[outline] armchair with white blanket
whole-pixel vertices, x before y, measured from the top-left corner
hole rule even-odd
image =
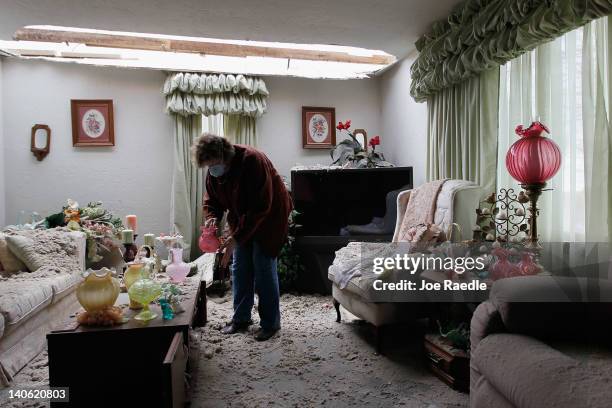
[[[354,315],[372,324],[376,330],[376,349],[380,351],[384,326],[409,321],[428,315],[426,305],[417,302],[401,303],[389,302],[385,303],[372,301],[372,283],[376,276],[360,261],[370,252],[384,251],[390,245],[382,243],[364,244],[357,242],[352,242],[336,252],[336,256],[328,271],[328,277],[332,282],[332,294],[337,314],[337,322],[341,320],[340,305]],[[430,182],[418,188],[400,193],[397,199],[397,219],[393,242],[403,242],[418,234],[423,234],[419,226],[407,229],[411,221],[430,218],[431,223],[446,232],[452,224],[458,224],[463,232],[464,239],[471,238],[465,235],[471,233],[471,226],[475,224],[476,213],[481,195],[480,187],[470,181],[460,180],[447,180]],[[407,208],[421,208],[429,214],[413,214]],[[462,238],[456,232],[452,237],[455,242]],[[415,200],[410,207],[411,193]],[[419,205],[414,205],[418,196]],[[408,217],[405,223],[404,217]]]

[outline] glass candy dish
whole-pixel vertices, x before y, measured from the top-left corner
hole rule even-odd
[[[150,310],[150,303],[156,300],[161,294],[162,289],[161,285],[150,277],[147,268],[143,268],[142,277],[132,284],[128,291],[130,299],[135,301],[143,305],[143,309],[139,314],[134,317],[134,319],[142,321],[148,321],[156,318],[158,315]]]

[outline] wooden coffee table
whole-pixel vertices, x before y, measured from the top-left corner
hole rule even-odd
[[[116,407],[127,406],[182,407],[184,399],[185,381],[189,342],[188,337],[189,328],[203,326],[206,322],[206,284],[201,270],[196,276],[188,278],[189,283],[181,287],[184,293],[181,303],[185,311],[176,315],[173,320],[163,320],[159,306],[153,304],[150,309],[159,315],[145,324],[131,318],[139,312],[124,308],[124,315],[131,320],[123,324],[111,327],[91,327],[79,325],[74,317],[63,328],[47,333],[50,387],[69,387],[69,403],[56,403],[51,406],[66,407],[90,407],[95,406]],[[128,304],[128,295],[122,292],[115,305]]]

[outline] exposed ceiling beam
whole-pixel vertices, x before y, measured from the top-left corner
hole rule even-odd
[[[130,49],[173,52],[180,52],[239,57],[253,56],[258,57],[285,58],[291,59],[385,65],[394,63],[396,58],[390,55],[383,55],[377,54],[369,56],[354,55],[346,52],[269,47],[263,46],[225,43],[219,42],[187,40],[171,38],[162,38],[130,35],[77,31],[55,30],[31,27],[24,27],[15,31],[14,39],[21,41],[32,41],[60,43],[64,42],[85,44],[91,46]]]

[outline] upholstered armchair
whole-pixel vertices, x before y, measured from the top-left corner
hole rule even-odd
[[[356,277],[351,279],[345,287],[341,288],[335,276],[342,268],[341,256],[346,247],[336,252],[336,258],[328,271],[328,277],[332,282],[332,296],[337,315],[337,321],[341,322],[340,305],[359,318],[371,323],[375,327],[377,352],[381,350],[384,328],[389,325],[410,321],[427,316],[428,312],[427,305],[418,302],[400,303],[391,303],[375,302],[371,299],[369,286],[370,282]],[[445,230],[454,223],[460,226],[465,239],[470,238],[471,226],[475,224],[476,213],[481,195],[481,189],[472,182],[461,180],[448,180],[442,187],[437,197],[434,223]],[[399,242],[399,230],[409,202],[412,190],[407,190],[400,193],[397,198],[397,217],[395,223],[394,242]],[[461,239],[460,234],[456,232],[452,238],[456,241]]]

